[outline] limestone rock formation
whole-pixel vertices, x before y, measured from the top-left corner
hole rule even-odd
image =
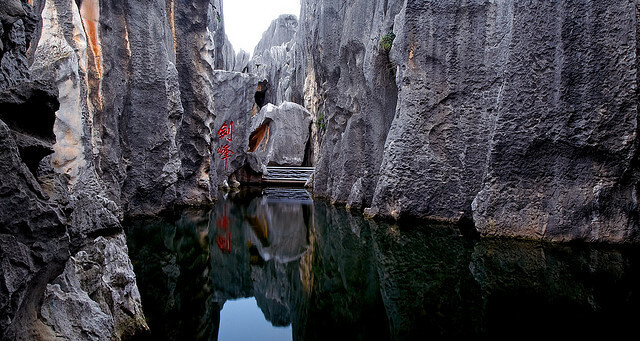
[[[213,99],[214,111],[216,115],[213,125],[211,145],[210,176],[206,181],[211,183],[213,195],[218,187],[222,185],[224,181],[228,181],[229,177],[237,171],[244,168],[246,164],[257,165],[256,161],[250,161],[247,153],[252,117],[252,109],[254,105],[254,95],[258,80],[255,75],[236,72],[216,71],[213,75],[213,81],[218,85],[214,88]],[[261,172],[260,166],[255,166],[254,172]]]
[[[249,151],[253,153],[263,165],[284,166],[302,166],[305,160],[305,155],[308,145],[311,121],[311,114],[300,105],[289,102],[285,102],[276,107],[272,104],[267,104],[253,120],[251,127],[252,134],[249,139]]]
[[[8,289],[2,292],[3,338],[13,338],[18,335],[40,335],[64,329],[64,320],[52,319],[41,328],[36,314],[47,285],[60,273],[70,254],[95,247],[95,237],[122,238],[120,222],[124,215],[149,214],[173,205],[198,204],[211,201],[209,179],[213,110],[213,69],[234,68],[235,56],[224,33],[221,1],[173,2],[155,1],[153,6],[135,1],[119,2],[44,0],[7,1],[2,10],[1,86],[1,120],[10,127],[4,129],[2,142],[8,175],[1,179],[8,195],[3,206],[3,278]],[[82,288],[70,287],[63,293],[71,293],[58,308],[95,304],[82,297]],[[105,265],[98,273],[107,277],[121,271]],[[112,335],[119,335],[123,322],[113,317]],[[114,301],[114,306],[100,310],[113,312],[127,305],[126,301]],[[141,317],[139,309],[131,308],[128,314],[139,323]],[[130,333],[145,326],[132,323]],[[43,159],[53,145],[54,154]],[[88,296],[100,305],[100,298]],[[118,251],[126,259],[126,249]],[[43,20],[38,24],[36,12]]]
[[[397,67],[398,100],[394,119],[385,142],[384,155],[380,168],[380,176],[372,203],[372,213],[397,218],[413,216],[458,222],[464,215],[470,216],[470,203],[481,188],[490,140],[490,131],[493,115],[497,110],[502,83],[502,71],[509,66],[508,54],[499,48],[508,46],[499,30],[507,28],[499,15],[494,17],[489,13],[504,13],[497,8],[498,4],[473,1],[464,6],[450,2],[427,4],[408,1],[396,18],[394,28],[396,35],[391,52],[392,61]],[[456,22],[455,30],[449,29]],[[405,157],[410,152],[411,158]]]
[[[638,185],[637,152],[637,7],[633,2],[613,0],[596,3],[562,1],[541,3],[468,1],[463,4],[453,2],[395,1],[304,1],[296,42],[301,47],[303,60],[295,62],[305,71],[304,83],[294,76],[294,86],[304,85],[305,105],[314,116],[314,138],[320,150],[313,185],[315,194],[352,207],[367,208],[368,215],[393,218],[425,218],[454,222],[473,221],[481,235],[517,236],[537,239],[639,242],[638,201],[634,188]]]
[[[217,115],[214,124],[216,131],[213,135],[210,180],[214,191],[220,186],[227,187],[235,180],[255,183],[261,181],[260,175],[267,173],[267,165],[290,166],[300,166],[304,164],[308,146],[311,117],[308,111],[301,106],[290,102],[286,102],[277,107],[269,103],[255,115],[251,115],[255,108],[252,104],[253,91],[257,80],[256,75],[234,72],[215,71],[214,75],[215,83],[219,85],[214,92],[215,111]]]
[[[397,93],[393,67],[389,62],[387,53],[379,47],[380,39],[392,29],[394,17],[402,9],[402,1],[360,0],[348,2],[334,0],[302,1],[300,22],[296,39],[301,51],[295,67],[301,71],[302,79],[297,75],[292,78],[293,87],[304,87],[304,106],[312,113],[314,122],[313,132],[316,167],[313,189],[315,195],[327,197],[333,202],[347,204],[354,208],[365,208],[371,205],[385,148],[385,141],[395,113]],[[413,158],[413,151],[407,150],[406,158]],[[350,195],[355,191],[360,191],[362,195]],[[354,189],[356,183],[361,184]]]
[[[55,141],[53,130],[55,113],[59,105],[57,98],[59,90],[51,83],[36,81],[26,80],[13,86],[0,90],[0,119],[6,123],[11,129],[21,157],[33,175],[37,177],[37,171],[40,161],[46,156],[54,152],[52,146]]]
[[[124,233],[113,237],[98,237],[87,247],[78,252],[67,261],[64,272],[47,286],[41,312],[44,324],[50,326],[56,335],[63,335],[71,339],[83,339],[87,337],[103,340],[118,340],[135,335],[138,331],[148,329],[142,311],[140,295],[137,288],[131,262],[129,258]]]
[[[36,0],[35,4],[41,8],[43,21],[39,41],[33,53],[32,71],[39,78],[55,81],[60,92],[61,108],[57,113],[55,154],[52,161],[55,171],[69,175],[73,185],[85,168],[93,171],[101,193],[118,207],[115,216],[157,213],[168,206],[198,204],[211,201],[208,178],[213,112],[211,75],[215,69],[232,69],[235,65],[235,55],[225,35],[221,1],[199,1],[183,4],[179,1],[155,1],[153,6],[135,1],[111,2],[84,1],[77,6],[74,2],[55,0]]]
[[[254,55],[260,54],[275,46],[280,46],[289,43],[294,37],[297,31],[298,23],[297,17],[295,15],[287,14],[283,14],[273,21],[263,34],[261,39],[256,46],[254,50]]]
[[[26,1],[16,0],[3,0],[0,10],[0,89],[17,84],[30,78],[26,53],[36,28],[37,16],[30,5]]]
[[[69,238],[65,227],[66,219],[56,204],[51,202],[21,158],[17,145],[10,130],[4,122],[0,119],[0,154],[2,161],[0,165],[0,208],[0,282],[0,332],[0,338],[9,339],[19,336],[26,327],[21,324],[30,322],[30,314],[37,312],[36,300],[47,282],[55,276],[56,269],[68,258]]]
[[[248,71],[255,74],[262,80],[266,80],[269,85],[269,89],[265,95],[265,103],[271,103],[275,105],[279,105],[285,101],[289,101],[302,104],[301,89],[294,87],[294,83],[291,79],[296,77],[296,57],[300,52],[294,38],[298,28],[298,21],[295,15],[282,15],[274,20],[269,27],[263,34],[262,38],[255,48],[252,59],[248,64]]]
[[[484,235],[523,236],[536,239],[629,242],[640,242],[640,226],[637,187],[640,182],[638,163],[638,92],[639,10],[636,2],[608,1],[594,3],[554,2],[534,5],[515,1],[497,10],[504,11],[505,37],[503,52],[509,55],[505,68],[501,68],[496,113],[489,115],[490,139],[486,168],[482,186],[474,201],[474,220],[479,231]]]
[[[250,59],[250,54],[247,52],[241,49],[236,55],[235,59],[235,63],[232,71],[239,72],[248,72],[249,65]]]

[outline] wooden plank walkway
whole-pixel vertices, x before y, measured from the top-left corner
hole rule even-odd
[[[263,182],[269,184],[292,185],[299,186],[303,186],[314,172],[315,168],[313,167],[278,167],[272,166],[267,168],[267,174],[263,175],[262,178]]]

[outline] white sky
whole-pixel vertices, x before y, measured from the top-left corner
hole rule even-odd
[[[261,38],[263,33],[269,26],[271,22],[281,14],[294,14],[299,20],[300,10],[300,0],[223,0],[223,11],[226,33],[236,52],[242,49],[251,54]]]

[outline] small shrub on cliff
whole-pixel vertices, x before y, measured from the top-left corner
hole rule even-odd
[[[323,133],[326,131],[326,127],[323,114],[319,112],[317,120],[316,119],[315,123],[319,132]]]
[[[396,36],[393,31],[390,31],[382,37],[380,41],[379,47],[387,54],[389,53],[392,47],[393,42]]]

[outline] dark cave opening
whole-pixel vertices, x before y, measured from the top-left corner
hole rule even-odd
[[[267,80],[262,80],[264,81],[259,82],[254,96],[255,100],[255,102],[258,106],[260,110],[266,103],[265,102],[266,93],[269,87],[269,84]]]

